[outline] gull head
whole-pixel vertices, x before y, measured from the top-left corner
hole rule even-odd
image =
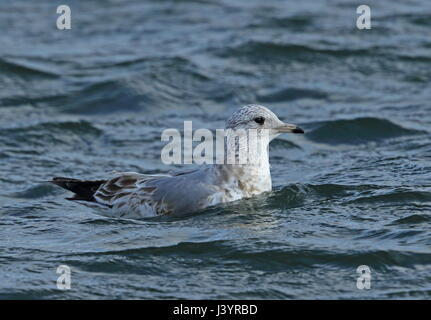
[[[254,129],[259,131],[268,130],[270,140],[272,140],[283,133],[304,133],[304,131],[296,125],[283,122],[270,110],[264,106],[251,104],[253,105],[247,105],[234,112],[230,118],[226,122],[226,129],[231,129],[235,130],[242,129],[248,130],[249,129]]]

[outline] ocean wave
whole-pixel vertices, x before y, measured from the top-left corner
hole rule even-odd
[[[369,117],[362,117],[364,118],[348,119],[344,119],[322,122],[313,124],[316,127],[306,134],[307,138],[316,142],[332,144],[357,144],[408,135],[420,134],[424,132],[413,129],[405,128],[388,120],[384,119]]]
[[[325,100],[328,98],[328,94],[324,92],[317,90],[302,88],[295,88],[291,87],[293,88],[288,88],[269,92],[263,93],[258,94],[257,100],[265,103],[270,102],[292,101],[300,99],[309,98],[307,99]]]
[[[8,197],[20,199],[38,199],[53,195],[59,194],[60,193],[58,189],[53,185],[48,183],[44,183],[42,184],[38,184],[30,187],[22,191],[15,192],[13,193],[8,195]]]
[[[282,139],[275,139],[271,144],[271,149],[302,149],[299,145],[291,141]]]
[[[73,114],[87,114],[110,113],[125,111],[135,111],[140,110],[145,102],[149,103],[154,102],[147,97],[140,95],[123,81],[119,80],[118,81],[112,80],[92,84],[76,92],[72,93],[66,97],[56,101],[57,107],[60,111]]]
[[[4,143],[5,146],[12,147],[22,148],[25,146],[50,148],[53,145],[68,145],[77,146],[78,141],[83,141],[91,137],[93,138],[99,136],[104,132],[101,129],[97,128],[89,122],[85,121],[79,121],[75,122],[70,121],[66,122],[47,122],[25,127],[12,128],[4,129],[0,129],[0,142]]]
[[[308,15],[295,15],[297,16],[285,17],[272,17],[264,19],[261,21],[254,21],[250,23],[247,27],[252,28],[270,28],[268,29],[278,28],[290,30],[298,32],[303,31],[310,29],[314,26],[314,21],[315,17]]]
[[[258,41],[249,41],[238,45],[222,49],[217,52],[219,56],[227,58],[232,57],[237,58],[239,57],[254,60],[281,59],[285,61],[292,61],[296,60],[301,61],[308,61],[312,63],[319,61],[317,57],[320,56],[325,56],[337,58],[356,56],[364,57],[375,53],[375,48],[359,49],[333,48],[335,49],[322,48],[318,48],[308,45],[270,42]]]
[[[21,62],[16,62],[9,59],[4,58],[0,58],[0,69],[2,69],[2,73],[5,73],[13,76],[26,77],[35,77],[52,78],[56,78],[60,76],[56,73],[49,70],[45,70],[29,62],[25,63]]]
[[[380,18],[381,22],[382,21],[393,23],[395,22],[399,23],[401,21],[410,23],[415,25],[422,26],[427,26],[431,25],[431,14],[429,13],[421,13],[417,12],[415,13],[396,14],[384,15],[386,16]]]
[[[391,224],[418,224],[422,223],[431,222],[431,216],[426,214],[413,214],[396,220]]]
[[[416,202],[431,202],[431,192],[422,191],[402,190],[393,190],[383,194],[378,194],[367,196],[359,197],[356,199],[349,201],[349,203],[404,203],[409,202],[407,203]]]
[[[121,62],[121,64],[106,65],[102,68],[112,68],[112,75],[110,80],[100,80],[93,82],[82,88],[71,93],[66,97],[55,102],[55,108],[65,113],[80,114],[108,114],[122,112],[128,112],[151,111],[157,113],[174,109],[183,111],[192,109],[211,108],[207,101],[211,101],[215,104],[231,100],[234,95],[232,88],[228,88],[217,78],[212,76],[188,60],[177,57],[168,58],[140,59]],[[116,73],[116,68],[126,68],[120,73]]]
[[[274,271],[291,267],[319,265],[342,267],[348,266],[355,268],[360,265],[371,265],[375,268],[386,268],[392,265],[412,266],[417,263],[427,263],[431,257],[431,253],[388,250],[353,250],[349,248],[328,250],[324,248],[303,248],[293,249],[286,246],[273,249],[270,242],[265,246],[248,246],[243,242],[220,241],[211,241],[209,242],[181,242],[169,245],[156,247],[152,246],[117,250],[74,253],[69,254],[70,257],[77,256],[97,257],[104,256],[118,257],[119,256],[153,257],[188,256],[203,258],[217,258],[218,263],[222,264],[228,261],[242,263],[248,263],[262,270],[266,269]],[[91,262],[87,261],[86,264],[92,266]]]

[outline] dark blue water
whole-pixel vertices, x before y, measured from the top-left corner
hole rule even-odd
[[[36,1],[1,1],[0,10],[0,297],[4,299],[208,298],[309,299],[405,298],[424,299],[431,297],[431,89],[431,6],[428,0],[371,2],[372,30],[356,29],[356,1],[199,0],[165,1],[66,1],[72,9],[72,30],[56,30],[57,1]],[[63,199],[71,194],[44,182],[54,176],[101,179],[111,171],[165,172],[173,169],[160,161],[161,133],[165,128],[182,128],[184,120],[193,120],[194,128],[222,128],[225,118],[241,105],[255,102],[269,107],[284,120],[298,124],[306,130],[305,136],[285,135],[270,145],[274,192],[179,218],[152,219],[139,221],[106,218],[97,211]],[[57,266],[64,264],[72,269],[71,291],[57,290]],[[356,267],[367,264],[371,269],[371,290],[358,290]]]

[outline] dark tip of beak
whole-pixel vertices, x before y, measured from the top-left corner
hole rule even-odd
[[[292,132],[296,134],[304,134],[304,130],[298,127],[296,127]]]

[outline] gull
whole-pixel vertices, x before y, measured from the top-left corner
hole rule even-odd
[[[67,199],[91,206],[95,205],[108,209],[112,217],[140,218],[163,215],[175,215],[188,213],[221,203],[225,203],[255,196],[272,190],[272,184],[269,160],[269,143],[282,133],[305,133],[302,129],[295,125],[283,122],[268,108],[258,105],[246,105],[233,113],[226,121],[227,137],[233,132],[237,132],[241,130],[254,130],[260,134],[255,136],[262,148],[249,151],[247,161],[230,163],[226,161],[220,164],[208,164],[199,166],[195,169],[184,170],[165,174],[142,174],[133,172],[115,173],[107,179],[101,180],[83,180],[61,177],[56,177],[49,181],[74,193],[73,197]],[[234,154],[237,160],[240,148],[239,139],[230,139],[225,146],[226,154]]]

